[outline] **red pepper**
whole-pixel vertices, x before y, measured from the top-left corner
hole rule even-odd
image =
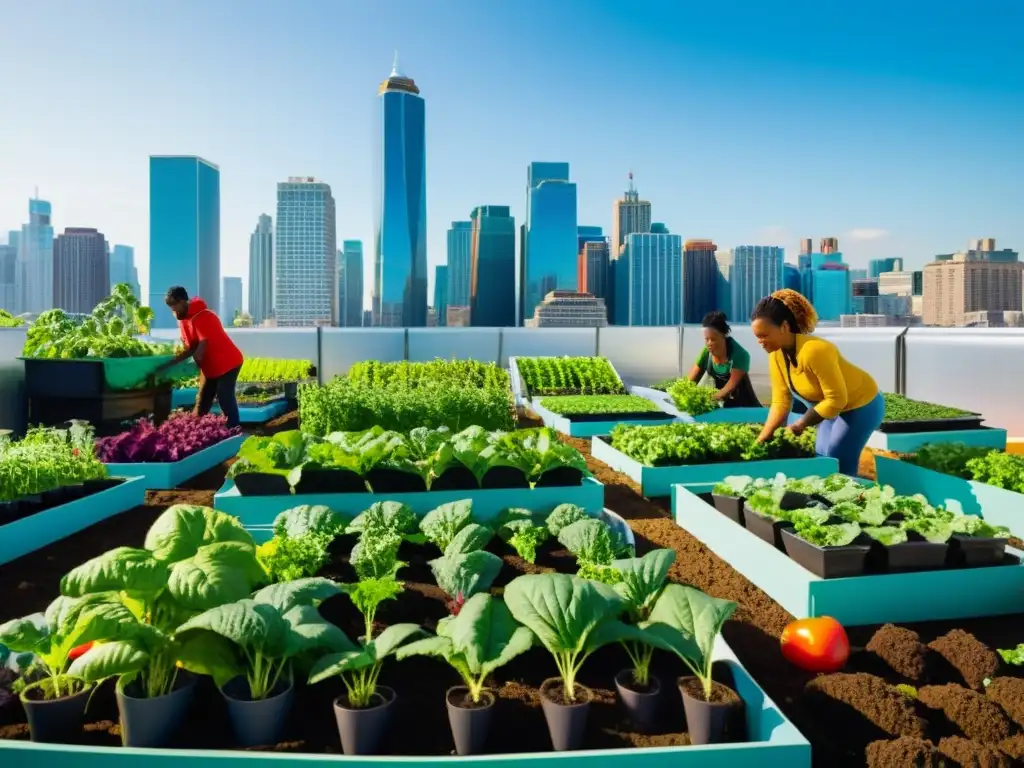
[[[781,648],[783,655],[789,662],[806,671],[828,673],[839,671],[844,667],[849,657],[850,649],[849,641],[844,629],[833,617],[820,617],[797,620],[785,627],[781,637]]]
[[[69,661],[74,661],[91,649],[94,645],[94,641],[90,641],[90,642],[80,645],[74,648],[69,652],[68,657]]]

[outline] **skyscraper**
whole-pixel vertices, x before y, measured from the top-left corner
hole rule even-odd
[[[29,222],[23,225],[18,242],[18,264],[17,279],[19,286],[17,312],[41,313],[53,307],[53,244],[54,234],[51,218],[51,203],[33,197],[29,202]]]
[[[800,270],[795,265],[788,263],[784,263],[783,268],[783,278],[784,288],[801,292],[802,286],[802,279]]]
[[[625,246],[617,261],[614,273],[615,285],[614,324],[619,325],[650,326],[676,325],[681,322],[683,307],[683,265],[682,240],[680,236],[666,233],[631,233],[626,238]]]
[[[154,328],[176,328],[175,316],[163,307],[165,292],[170,286],[181,285],[193,296],[201,296],[212,310],[217,311],[220,291],[220,173],[217,166],[197,156],[150,156],[150,238],[149,261],[149,305],[155,309]]]
[[[733,251],[733,264],[730,276],[730,319],[740,322],[748,322],[755,306],[764,297],[784,287],[783,278],[784,248],[776,246],[745,245],[736,247]]]
[[[897,272],[902,271],[903,259],[890,257],[870,260],[869,265],[868,277],[873,278],[878,278],[881,273],[888,272]]]
[[[363,323],[364,287],[363,244],[361,240],[344,240],[339,255],[340,261],[339,268],[340,285],[339,298],[341,304],[339,310],[339,325],[343,327],[361,327]]]
[[[838,322],[841,315],[851,314],[852,304],[852,287],[848,266],[840,260],[825,260],[830,254],[815,254],[813,268],[811,272],[811,293],[813,297],[813,304],[820,320],[828,322]]]
[[[612,260],[617,259],[629,234],[636,233],[646,233],[651,231],[652,215],[652,207],[650,202],[639,198],[639,194],[634,185],[632,172],[628,174],[629,186],[623,197],[613,203],[613,228],[610,247],[610,256]]]
[[[258,326],[273,315],[274,287],[273,236],[272,217],[266,214],[261,214],[254,232],[250,235],[249,252],[249,284],[248,311],[254,326]]]
[[[833,237],[820,238],[820,252],[824,254],[831,254],[839,251],[838,239]]]
[[[274,310],[277,326],[284,327],[332,326],[337,316],[337,263],[335,201],[329,185],[312,177],[291,177],[277,185],[277,220],[275,250],[275,281]]]
[[[243,285],[241,277],[225,276],[222,280],[221,311],[221,319],[224,327],[230,327],[235,317],[243,311]]]
[[[130,285],[133,293],[137,298],[142,299],[137,269],[134,262],[134,248],[126,245],[114,245],[111,250],[109,261],[110,281],[110,288],[122,283]]]
[[[813,238],[803,238],[801,240],[800,255],[810,255],[813,251]]]
[[[1024,266],[1019,261],[1019,253],[1008,249],[996,252],[993,240],[988,250],[972,248],[965,252],[938,255],[932,263],[926,264],[923,270],[923,321],[925,325],[948,326],[965,326],[969,324],[968,314],[980,312],[1020,311],[1022,307],[1022,277]],[[990,244],[979,242],[971,242],[977,246]]]
[[[474,209],[471,214],[470,324],[475,327],[509,327],[515,325],[516,296],[515,291],[515,221],[508,206],[481,206]]]
[[[577,262],[578,244],[577,221],[577,186],[569,181],[569,163],[549,162],[532,162],[528,168],[527,206],[524,236],[521,245],[520,261],[516,272],[517,308],[517,324],[521,326],[524,320],[533,316],[535,307],[547,293],[556,290],[577,291]]]
[[[469,221],[453,221],[447,233],[447,306],[458,307],[469,307],[471,303],[471,265],[472,233],[473,223]],[[446,324],[439,316],[439,325]]]
[[[711,240],[688,240],[683,244],[682,255],[682,323],[700,323],[706,314],[715,309],[718,266],[715,257],[717,247]]]
[[[92,228],[66,228],[63,234],[56,238],[53,245],[53,306],[71,313],[90,313],[109,293],[110,286],[108,244],[103,234]]]
[[[374,325],[388,327],[422,327],[426,325],[427,303],[425,104],[414,81],[398,71],[397,54],[391,74],[379,87],[382,125],[378,135],[381,143],[375,182],[379,186],[374,266],[373,307]]]
[[[584,242],[578,257],[578,277],[579,291],[604,300],[606,305],[612,291],[611,282],[610,251],[608,239],[603,237],[599,240],[589,240]]]
[[[445,326],[446,324],[448,301],[448,289],[449,285],[448,274],[448,267],[445,265],[437,265],[435,269],[434,296],[433,307],[435,311],[438,326]]]
[[[14,242],[9,242],[5,245],[0,245],[0,308],[13,313],[18,304],[17,293],[17,273],[18,259],[17,238],[13,238]]]

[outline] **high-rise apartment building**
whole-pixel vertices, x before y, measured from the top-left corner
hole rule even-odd
[[[534,316],[526,321],[526,327],[541,328],[547,327],[568,328],[603,327],[607,326],[607,310],[603,300],[585,292],[563,291],[552,291],[536,306]]]
[[[860,269],[850,268],[848,271],[850,272],[851,280],[866,279],[869,277],[868,270],[866,269]]]
[[[737,322],[748,322],[755,306],[764,297],[783,288],[784,248],[776,246],[742,245],[733,249],[729,281],[730,287],[729,317]]]
[[[683,244],[682,257],[682,314],[684,323],[700,323],[706,314],[716,309],[716,294],[718,275],[718,265],[715,258],[717,247],[711,240],[688,240]]]
[[[448,306],[461,307],[469,307],[471,290],[471,267],[472,233],[473,223],[469,221],[453,221],[447,233],[448,299]],[[439,324],[445,324],[439,320]]]
[[[110,282],[110,288],[120,284],[128,284],[131,288],[133,293],[138,299],[142,300],[141,290],[138,277],[138,272],[134,260],[134,248],[126,245],[114,245],[111,250],[109,260]]]
[[[923,295],[923,270],[916,270],[912,272],[912,296],[919,297]]]
[[[426,324],[428,275],[427,255],[425,125],[425,103],[415,82],[398,71],[397,54],[391,74],[379,87],[381,125],[378,136],[381,143],[377,156],[375,179],[378,205],[373,274],[372,310],[376,327],[422,327]]]
[[[176,321],[172,313],[163,309],[164,297],[168,287],[182,285],[192,297],[202,297],[213,312],[219,311],[220,279],[220,172],[217,166],[197,156],[150,156],[150,206],[149,305],[155,309],[154,328],[176,328]]]
[[[448,276],[448,267],[445,265],[437,265],[435,269],[434,292],[433,309],[435,313],[435,325],[442,326],[446,325],[448,301],[448,289],[449,285]]]
[[[479,206],[471,212],[470,324],[474,327],[513,327],[516,321],[515,266],[515,221],[508,206]]]
[[[526,221],[521,242],[520,260],[516,272],[517,310],[517,325],[533,316],[536,305],[551,291],[560,290],[576,291],[578,241],[577,218],[577,189],[575,184],[569,181],[569,164],[556,162],[532,162],[528,168]]]
[[[72,313],[91,313],[95,306],[108,296],[110,287],[108,244],[103,234],[92,228],[66,228],[64,232],[54,240],[52,257],[53,263],[53,307]]]
[[[852,304],[852,287],[848,266],[840,261],[822,261],[811,271],[811,290],[814,306],[820,320],[827,322],[840,322],[840,315],[851,314]],[[827,256],[832,254],[821,254],[821,256]]]
[[[224,326],[229,328],[233,323],[235,317],[241,315],[243,308],[243,283],[241,277],[226,276],[222,278],[221,311],[221,319]]]
[[[617,200],[613,203],[613,227],[610,246],[611,251],[610,256],[613,260],[618,258],[624,246],[627,236],[634,233],[647,233],[651,231],[652,217],[652,206],[650,202],[639,198],[639,194],[634,185],[632,171],[628,175],[628,188],[621,199]]]
[[[715,291],[715,304],[717,309],[725,313],[730,320],[734,319],[732,309],[732,293],[731,280],[734,258],[732,250],[720,249],[714,254],[717,268]]]
[[[625,246],[616,262],[614,273],[615,284],[614,325],[647,326],[678,325],[683,319],[683,245],[681,236],[660,232],[656,233],[632,233],[627,236]]]
[[[339,325],[343,327],[359,327],[363,325],[364,303],[364,277],[363,244],[361,240],[344,240],[339,255]]]
[[[873,278],[878,278],[882,273],[891,272],[901,272],[903,269],[903,259],[896,257],[888,257],[886,258],[872,259],[869,263],[869,272],[868,277]]]
[[[49,201],[33,198],[29,200],[29,222],[23,225],[18,241],[18,260],[17,279],[19,287],[17,312],[40,313],[54,307],[53,244],[52,209]]]
[[[250,236],[249,249],[249,283],[248,312],[254,325],[258,326],[273,316],[274,282],[273,242],[274,236],[271,215],[261,214],[255,229]]]
[[[337,319],[337,263],[335,202],[329,185],[312,177],[290,177],[287,181],[278,183],[275,246],[275,280],[274,311],[277,327],[332,326]]]
[[[611,285],[610,246],[607,238],[601,237],[600,239],[586,240],[582,245],[578,258],[578,285],[581,293],[588,293],[603,300],[607,304],[612,292]]]
[[[17,290],[18,286],[17,279],[18,253],[17,245],[9,241],[7,245],[0,245],[0,308],[12,313],[18,305]]]
[[[972,250],[937,256],[935,261],[925,266],[923,272],[923,321],[925,325],[942,326],[966,326],[969,313],[1017,311],[1022,310],[1022,285],[1024,266],[1019,262],[1017,252],[1007,249],[996,251],[994,240],[986,239],[985,245],[992,245],[990,250]]]

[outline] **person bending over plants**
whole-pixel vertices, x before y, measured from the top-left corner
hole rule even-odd
[[[691,383],[697,384],[706,374],[714,383],[716,391],[713,399],[723,401],[724,407],[762,407],[749,378],[750,354],[731,335],[731,330],[724,312],[714,311],[707,314],[702,322],[705,345],[690,372],[688,378]]]
[[[872,432],[880,426],[884,417],[885,401],[876,383],[868,373],[845,360],[833,343],[812,335],[818,319],[814,308],[804,296],[790,289],[783,289],[764,298],[755,306],[751,319],[753,332],[760,345],[769,355],[769,368],[772,390],[771,408],[758,442],[768,441],[786,423],[795,398],[807,406],[807,411],[788,429],[798,435],[809,427],[817,426],[816,451],[818,455],[838,459],[840,473],[855,476],[858,471],[860,456]]]

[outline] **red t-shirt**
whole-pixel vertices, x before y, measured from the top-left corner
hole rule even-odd
[[[190,300],[186,319],[178,321],[181,340],[187,349],[203,341],[207,342],[201,362],[196,361],[205,378],[217,378],[243,364],[243,355],[229,337],[216,314],[210,310],[202,299],[194,298]]]

